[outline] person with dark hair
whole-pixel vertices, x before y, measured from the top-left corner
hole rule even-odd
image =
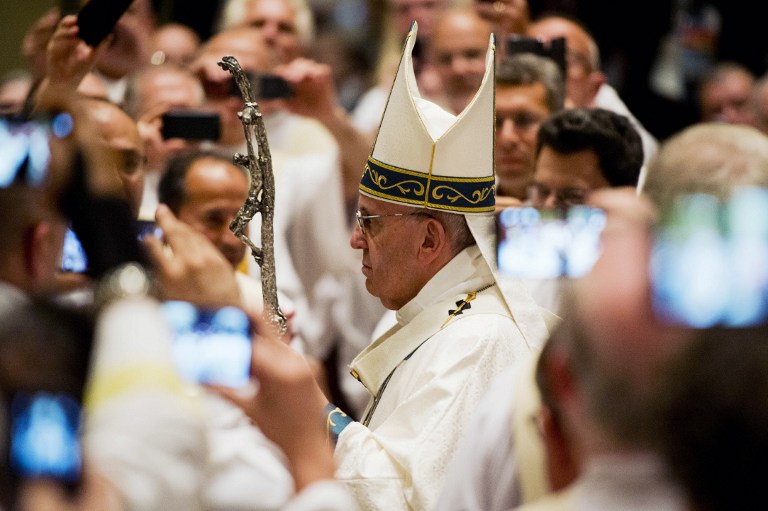
[[[604,108],[628,117],[640,134],[645,154],[644,165],[648,164],[658,149],[658,142],[633,115],[614,88],[607,83],[606,75],[601,71],[601,62],[599,49],[593,37],[582,23],[577,19],[552,13],[541,16],[527,27],[527,35],[543,41],[551,41],[558,38],[565,38],[567,69],[566,76],[567,108],[590,107]]]
[[[626,117],[607,110],[596,108],[580,108],[563,111],[551,117],[540,126],[536,151],[537,155],[533,183],[528,192],[528,198],[534,206],[565,207],[583,203],[592,190],[607,187],[636,186],[643,162],[643,148],[641,138],[631,123]]]
[[[180,220],[205,236],[227,260],[234,271],[243,263],[246,255],[246,245],[234,235],[229,226],[248,196],[249,180],[244,169],[233,163],[231,159],[215,151],[193,151],[178,155],[170,160],[159,183],[158,196],[160,203],[165,204]],[[244,307],[256,313],[261,313],[263,301],[260,282],[242,272],[235,271]],[[281,296],[281,304],[285,307],[287,298]]]

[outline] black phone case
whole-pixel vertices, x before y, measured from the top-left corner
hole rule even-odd
[[[120,18],[130,7],[132,0],[91,0],[82,8],[78,14],[79,37],[89,45],[95,47],[109,35]]]

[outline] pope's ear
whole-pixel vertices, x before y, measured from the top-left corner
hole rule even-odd
[[[442,223],[435,218],[429,217],[424,224],[422,230],[423,236],[420,248],[422,253],[429,258],[433,258],[440,255],[441,251],[448,245],[450,241],[445,228]]]

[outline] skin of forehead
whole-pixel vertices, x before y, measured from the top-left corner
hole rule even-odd
[[[595,59],[593,42],[587,33],[582,30],[579,26],[565,19],[552,18],[548,18],[532,24],[529,28],[527,35],[548,41],[560,37],[565,37],[567,46],[587,56],[592,61]]]
[[[213,37],[203,49],[202,54],[208,56],[212,56],[218,59],[226,55],[232,55],[238,60],[243,68],[266,69],[270,67],[271,58],[258,29],[251,27],[240,27],[223,32]]]

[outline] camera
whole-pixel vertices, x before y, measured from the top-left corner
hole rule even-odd
[[[220,121],[219,114],[214,112],[191,110],[171,110],[162,115],[162,128],[161,132],[163,139],[168,139],[177,138],[189,140],[218,140],[220,133]]]
[[[555,62],[560,70],[564,79],[567,71],[566,48],[566,39],[562,37],[546,42],[533,38],[517,35],[512,35],[507,39],[506,54],[510,56],[512,55],[528,53],[548,58]]]

